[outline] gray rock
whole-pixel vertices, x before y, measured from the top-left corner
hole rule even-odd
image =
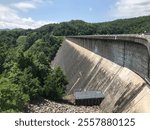
[[[99,106],[80,106],[70,105],[62,103],[59,103],[45,99],[43,99],[43,101],[39,103],[33,104],[29,104],[28,109],[29,111],[27,112],[36,113],[100,113],[103,111],[101,111]]]

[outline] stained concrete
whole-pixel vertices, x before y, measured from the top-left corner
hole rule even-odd
[[[67,76],[69,83],[67,86],[67,94],[71,94],[75,91],[79,91],[94,90],[92,91],[100,90],[104,94],[105,98],[100,105],[102,112],[150,112],[150,92],[149,85],[145,81],[140,75],[149,77],[148,66],[149,66],[148,59],[149,56],[147,48],[145,45],[143,45],[148,43],[142,39],[124,38],[125,40],[120,39],[116,40],[112,39],[113,38],[108,37],[108,39],[104,38],[105,39],[99,39],[93,38],[95,39],[81,38],[69,38],[64,41],[53,62],[52,61],[52,66],[61,66]],[[144,41],[144,44],[143,44],[139,43],[142,42]]]

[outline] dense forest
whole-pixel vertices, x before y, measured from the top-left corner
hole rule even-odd
[[[50,62],[54,59],[56,53],[62,42],[63,38],[61,37],[57,37],[49,35],[42,35],[36,32],[31,31],[22,32],[24,31],[17,31],[11,30],[13,31],[1,31],[0,34],[0,112],[23,112],[29,102],[40,97],[43,97],[48,99],[57,100],[61,99],[65,91],[65,85],[68,83],[65,76],[62,71],[60,67],[52,69],[50,66]]]
[[[150,16],[145,16],[141,17],[128,19],[121,19],[109,22],[99,23],[89,23],[79,20],[73,20],[68,22],[64,22],[57,24],[49,24],[37,29],[35,30],[44,34],[48,33],[47,32],[56,36],[60,36],[77,35],[84,35],[101,34],[138,34],[136,33],[140,34],[145,32],[150,32]]]
[[[42,97],[52,100],[60,100],[65,93],[65,87],[68,83],[68,82],[60,67],[54,68],[53,70],[50,66],[50,63],[54,58],[63,40],[62,36],[75,35],[82,35],[105,34],[130,34],[137,33],[150,32],[150,16],[143,17],[128,19],[116,20],[111,22],[99,23],[89,23],[79,20],[73,20],[69,22],[64,22],[56,24],[49,24],[33,30],[30,29],[26,30],[21,29],[7,30],[1,30],[0,33],[0,112],[23,112],[30,101]]]

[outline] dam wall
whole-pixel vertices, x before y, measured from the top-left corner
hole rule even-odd
[[[64,41],[55,58],[52,63],[52,67],[61,66],[65,73],[68,79],[69,83],[67,86],[67,95],[72,94],[76,91],[98,90],[102,92],[105,97],[100,106],[102,112],[150,112],[150,91],[149,86],[143,78],[145,76],[149,77],[149,61],[148,63],[149,55],[148,46],[145,46],[147,41],[144,39],[139,39],[143,42],[133,41],[136,39],[130,40],[126,39],[126,40],[117,39],[116,37],[110,38],[100,38],[102,39],[94,38],[89,38],[89,39],[85,36],[87,38],[81,37],[69,37]],[[143,77],[139,76],[142,75]]]
[[[130,36],[114,35],[108,36],[104,35],[106,36],[84,36],[68,37],[68,39],[85,48],[107,59],[111,60],[111,61],[124,67],[126,67],[130,69],[144,78],[147,77],[149,78],[150,76],[150,66],[149,64],[150,60],[149,49],[150,41],[149,43],[149,38],[147,38],[136,36]]]

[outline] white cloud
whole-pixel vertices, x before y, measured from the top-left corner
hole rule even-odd
[[[53,0],[32,0],[32,2],[37,3],[48,3],[52,4],[53,2]]]
[[[41,4],[47,3],[46,4],[48,3],[51,4],[53,3],[53,0],[30,0],[29,2],[29,0],[25,2],[20,2],[11,4],[11,7],[18,9],[22,11],[23,11],[27,12],[28,10],[37,8],[37,6],[39,6]]]
[[[150,0],[118,0],[113,11],[112,10],[112,15],[116,18],[128,18],[135,17],[139,16],[150,15]]]
[[[11,29],[16,28],[22,28],[26,29],[29,28],[33,28],[31,29],[37,28],[43,25],[50,23],[51,22],[45,21],[36,21],[29,17],[27,18],[20,17],[18,16],[16,11],[15,10],[11,8],[0,4],[0,29],[9,28]]]
[[[16,3],[12,4],[12,6],[20,10],[24,11],[28,11],[29,9],[33,9],[37,7],[32,3],[26,2],[18,2],[20,3]]]

